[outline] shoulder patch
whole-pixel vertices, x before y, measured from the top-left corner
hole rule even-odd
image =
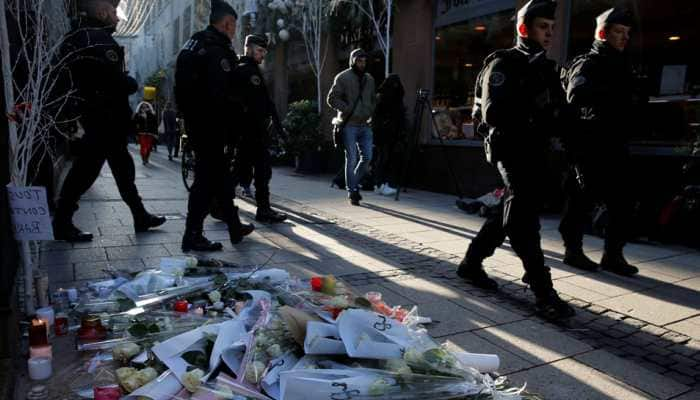
[[[225,58],[221,60],[220,63],[222,70],[226,72],[230,72],[231,71],[231,67],[230,62],[226,59]]]
[[[493,71],[489,76],[489,83],[488,81],[489,86],[497,87],[502,86],[506,79],[505,75],[502,73],[497,71]]]
[[[207,52],[205,48],[200,48],[200,49],[197,54],[200,56],[204,56]]]
[[[105,55],[108,60],[112,62],[117,62],[119,59],[119,57],[116,51],[111,49],[106,51]]]
[[[259,76],[255,75],[252,75],[250,80],[253,85],[258,86],[261,84],[261,80]]]

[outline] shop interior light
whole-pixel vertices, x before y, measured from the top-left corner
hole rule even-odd
[[[681,40],[681,37],[679,36],[671,36],[667,39],[670,41],[676,41]]]
[[[439,40],[437,41],[441,40],[441,38],[438,34],[436,37],[435,35],[435,40]]]
[[[474,27],[474,30],[478,32],[482,32],[487,30],[486,26],[482,25],[478,25]]]
[[[468,68],[472,68],[474,65],[471,63],[466,63],[465,62],[464,67]]]

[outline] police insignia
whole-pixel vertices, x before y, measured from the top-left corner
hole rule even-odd
[[[119,59],[118,54],[113,50],[107,50],[105,54],[108,60],[109,60],[112,62],[117,62]]]
[[[202,56],[206,54],[207,53],[205,49],[203,48],[202,48],[198,51],[198,55]]]
[[[261,80],[259,76],[255,75],[254,75],[252,76],[251,77],[251,83],[256,86],[260,85],[261,84]]]
[[[226,72],[230,72],[231,70],[231,66],[228,60],[226,59],[222,59],[220,63],[222,69]]]
[[[504,74],[500,72],[492,72],[489,77],[489,85],[491,86],[498,87],[502,85],[505,81],[506,78]]]

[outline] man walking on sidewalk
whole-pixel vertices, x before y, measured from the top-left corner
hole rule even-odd
[[[135,166],[127,147],[127,138],[135,133],[128,97],[137,91],[137,82],[124,71],[124,52],[112,36],[119,21],[114,7],[109,0],[89,0],[81,3],[82,14],[66,37],[63,46],[62,53],[67,55],[66,71],[74,85],[75,111],[85,132],[80,141],[80,149],[65,179],[57,204],[53,225],[55,239],[73,242],[92,241],[92,233],[82,231],[73,225],[72,218],[77,209],[80,198],[96,181],[105,162],[109,164],[121,196],[132,212],[135,232],[139,233],[161,225],[166,221],[165,217],[152,215],[146,211],[135,184]]]
[[[571,317],[575,312],[567,303],[561,300],[554,289],[550,272],[545,262],[540,242],[539,213],[542,207],[542,178],[546,170],[545,161],[550,137],[554,128],[555,116],[564,108],[563,94],[554,62],[546,58],[546,50],[551,47],[556,3],[550,0],[532,0],[519,10],[517,16],[517,46],[495,52],[485,60],[483,69],[478,78],[475,104],[480,101],[480,115],[482,123],[488,126],[489,161],[496,164],[506,188],[503,212],[489,217],[470,245],[464,259],[460,264],[457,274],[474,285],[486,289],[497,289],[497,283],[484,272],[482,263],[508,235],[512,247],[523,263],[529,284],[535,295],[537,313],[550,320]]]
[[[242,131],[236,155],[234,173],[239,179],[244,178],[245,182],[236,182],[246,184],[249,188],[251,169],[255,185],[255,197],[257,208],[255,220],[265,223],[280,223],[287,219],[287,215],[276,211],[271,208],[269,183],[272,176],[270,149],[271,139],[267,129],[268,120],[273,119],[275,128],[282,129],[274,104],[270,98],[265,82],[259,67],[267,53],[267,37],[260,35],[248,35],[245,40],[245,55],[240,60],[234,71],[237,95],[240,96],[240,102],[245,105],[245,113],[241,119]]]
[[[209,241],[203,234],[203,223],[214,198],[221,209],[222,218],[228,225],[229,237],[232,244],[240,243],[244,237],[254,230],[253,225],[241,223],[237,209],[233,204],[233,179],[230,168],[232,149],[239,137],[234,119],[242,113],[241,106],[235,95],[233,70],[239,60],[233,49],[232,43],[236,30],[237,14],[228,3],[218,0],[212,2],[210,25],[204,30],[193,35],[178,55],[175,78],[175,90],[178,109],[183,113],[189,140],[195,153],[195,179],[189,195],[186,229],[182,241],[182,251],[215,251],[223,249],[222,243]]]
[[[574,128],[565,143],[571,166],[565,185],[567,196],[566,208],[559,227],[566,249],[564,263],[584,270],[595,271],[599,266],[583,253],[583,232],[592,199],[601,200],[605,203],[609,216],[605,234],[604,251],[600,265],[605,270],[622,275],[632,276],[638,272],[637,268],[627,263],[623,255],[623,248],[627,240],[632,208],[629,186],[631,178],[629,148],[629,132],[633,131],[635,112],[644,99],[637,87],[625,50],[629,41],[629,34],[632,24],[632,17],[625,9],[612,8],[598,16],[594,43],[590,51],[576,58],[562,74],[568,101],[575,108],[577,117]]]
[[[348,197],[352,205],[359,206],[362,198],[359,191],[360,181],[365,174],[372,158],[373,135],[369,124],[375,108],[375,85],[374,80],[370,74],[366,73],[367,55],[362,49],[356,49],[351,52],[349,60],[349,68],[343,71],[336,76],[327,98],[327,104],[337,111],[337,116],[334,123],[343,125],[342,140],[345,153],[345,165],[346,185],[348,192]]]

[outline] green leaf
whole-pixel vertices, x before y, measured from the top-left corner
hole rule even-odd
[[[119,298],[121,299],[117,299],[117,301],[118,307],[120,312],[124,312],[136,307],[136,305],[131,299],[125,298]]]
[[[203,370],[208,370],[208,359],[206,358],[206,354],[200,351],[190,351],[183,354],[182,357],[186,362],[194,366]]]
[[[221,273],[217,273],[214,279],[214,284],[218,287],[222,286],[228,282],[228,279],[225,274]]]
[[[148,332],[151,333],[158,333],[160,332],[160,328],[154,323],[153,323],[148,326]]]
[[[370,301],[363,297],[356,297],[354,303],[355,301],[355,305],[362,308],[371,309],[372,307],[372,305]]]

